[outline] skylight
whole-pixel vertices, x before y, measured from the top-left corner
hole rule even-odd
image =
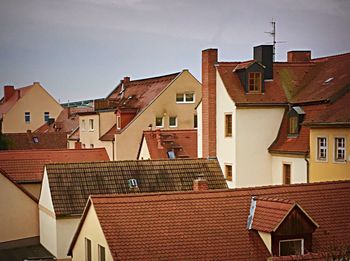
[[[325,83],[323,84],[329,84],[334,78],[335,77],[331,77],[329,78],[323,82]]]
[[[33,137],[33,142],[35,143],[39,143],[39,141],[38,137]]]

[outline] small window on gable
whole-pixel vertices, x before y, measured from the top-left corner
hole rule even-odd
[[[322,161],[327,161],[327,149],[328,151],[327,138],[325,137],[318,137],[317,140],[317,160]]]
[[[92,261],[91,243],[91,240],[87,238],[85,238],[85,261]]]
[[[169,159],[175,159],[176,157],[175,152],[173,150],[169,150],[167,153]]]
[[[290,240],[280,240],[279,243],[279,255],[282,256],[299,255],[303,255],[304,253],[304,240],[302,239],[294,239]]]
[[[294,106],[296,107],[292,107],[290,111],[288,113],[288,135],[295,136],[299,134],[300,128],[300,124],[303,122],[305,114],[304,110],[300,107],[298,106]]]
[[[103,261],[107,260],[105,258],[105,248],[103,246],[99,245],[98,246],[98,261]]]
[[[117,118],[117,129],[120,130],[121,128],[121,116],[118,115]]]
[[[84,118],[81,122],[81,127],[82,131],[85,131],[86,129],[85,121]]]
[[[44,112],[44,121],[47,122],[49,121],[49,112]]]
[[[94,120],[93,119],[89,119],[89,130],[92,131],[94,130]]]
[[[161,128],[163,127],[163,117],[156,117],[155,121],[157,121],[155,123],[156,127]]]
[[[227,181],[232,181],[232,165],[225,165],[225,177]]]
[[[262,73],[260,72],[249,72],[248,75],[248,92],[251,93],[261,93],[262,89],[261,87],[262,81]]]
[[[289,134],[298,134],[298,117],[294,116],[292,117],[290,117],[289,120]]]
[[[138,186],[137,180],[135,179],[129,179],[128,182],[129,188],[137,188]]]
[[[232,114],[225,114],[225,137],[232,137]]]
[[[25,123],[30,123],[30,119],[31,121],[30,116],[30,112],[25,112]]]
[[[343,137],[336,137],[334,141],[335,143],[335,161],[340,162],[344,162],[345,160],[345,138]]]
[[[291,184],[291,165],[289,164],[283,164],[283,184]]]
[[[184,93],[177,93],[176,96],[176,103],[194,103],[195,99],[195,94],[192,92],[188,92]]]
[[[198,118],[196,113],[194,116],[194,127],[195,129],[198,128]]]
[[[33,142],[35,143],[39,143],[39,138],[36,136],[33,137]]]
[[[177,127],[177,117],[171,117],[173,116],[169,117],[169,127]]]

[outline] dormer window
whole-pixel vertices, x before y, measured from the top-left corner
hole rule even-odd
[[[299,133],[301,126],[299,125],[303,122],[305,113],[303,109],[301,107],[297,106],[293,107],[292,107],[290,111],[288,113],[288,135],[292,136],[297,136]]]
[[[292,239],[290,240],[280,240],[279,243],[279,256],[301,255],[304,255],[304,239]]]
[[[262,73],[260,72],[249,72],[248,75],[248,92],[251,93],[261,93]]]

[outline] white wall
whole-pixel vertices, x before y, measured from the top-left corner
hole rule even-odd
[[[259,186],[272,184],[272,155],[268,152],[268,148],[276,138],[284,112],[284,108],[280,107],[251,107],[247,108],[239,108],[236,112],[236,152],[237,150],[236,161],[237,181],[236,186],[240,187]]]
[[[56,257],[59,258],[68,258],[67,253],[68,253],[68,249],[73,238],[75,232],[79,224],[80,218],[61,218],[56,220],[57,238],[57,253]]]
[[[203,131],[202,122],[202,102],[200,102],[200,103],[197,107],[196,112],[197,110],[197,152],[198,158],[202,158],[203,157],[202,142],[202,135]]]
[[[237,139],[236,130],[236,107],[234,103],[229,95],[219,74],[217,72],[216,77],[216,96],[217,94],[216,103],[217,103],[216,110],[216,122],[217,152],[217,157],[224,175],[225,175],[225,165],[232,165],[232,181],[227,181],[228,186],[232,188],[237,186],[237,171],[235,162],[236,160],[236,137]],[[225,137],[225,114],[229,114],[227,113],[232,114],[232,137]]]
[[[140,154],[138,159],[140,160],[144,160],[151,159],[151,158],[147,144],[146,140],[147,139],[143,138],[141,147]]]
[[[307,164],[304,158],[302,157],[297,157],[279,156],[273,155],[272,158],[272,184],[277,185],[283,184],[283,164],[290,164],[291,166],[291,183],[306,183],[307,181]]]

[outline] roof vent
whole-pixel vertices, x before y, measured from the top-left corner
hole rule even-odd
[[[135,179],[129,179],[128,182],[129,188],[137,188],[138,187],[137,180]]]
[[[328,79],[324,81],[323,85],[326,85],[330,83],[334,78],[335,77],[332,77],[328,78]]]
[[[256,198],[253,196],[251,200],[250,213],[248,217],[247,224],[247,228],[248,230],[252,229],[253,221],[256,205]]]

